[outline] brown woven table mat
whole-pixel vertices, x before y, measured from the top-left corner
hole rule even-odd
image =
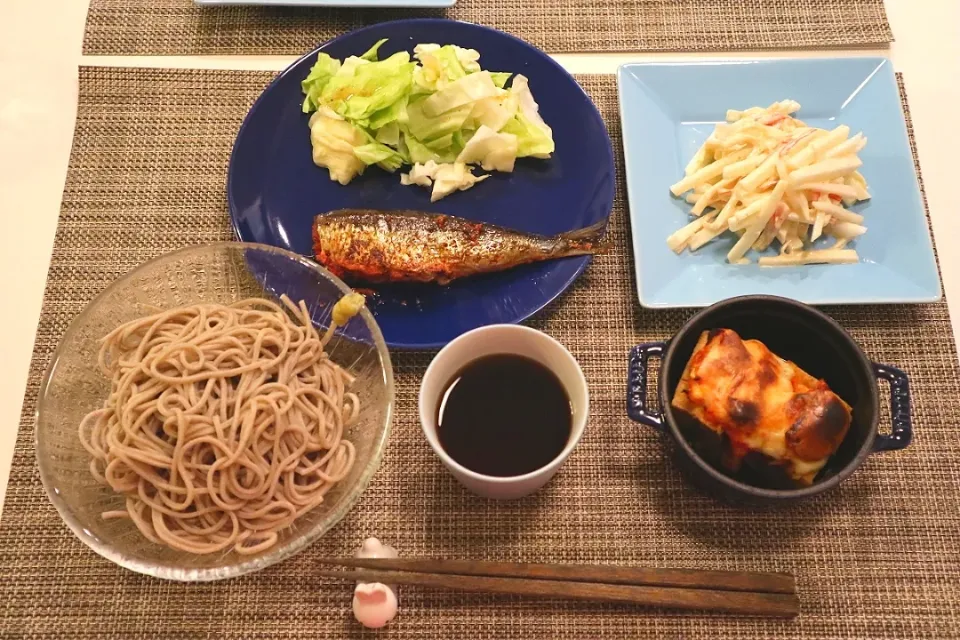
[[[597,258],[576,285],[534,323],[567,344],[584,368],[591,390],[592,417],[582,442],[553,482],[535,496],[516,502],[483,501],[464,492],[446,472],[422,438],[416,412],[417,385],[431,354],[395,353],[397,396],[395,429],[382,467],[355,509],[323,539],[298,556],[259,573],[220,583],[188,585],[148,578],[113,566],[75,539],[43,494],[34,459],[32,416],[41,375],[68,321],[109,282],[147,259],[185,245],[230,238],[224,192],[225,169],[232,140],[246,110],[271,77],[269,73],[82,68],[76,134],[0,532],[0,635],[5,637],[136,638],[285,638],[362,636],[350,613],[350,586],[325,582],[314,575],[320,558],[347,553],[367,535],[377,535],[410,556],[796,571],[802,599],[802,616],[790,622],[642,610],[623,606],[549,601],[401,588],[401,611],[384,638],[640,637],[645,638],[943,638],[960,636],[960,374],[946,304],[830,309],[875,360],[901,365],[912,377],[916,439],[907,451],[877,455],[833,493],[790,509],[771,512],[742,511],[704,497],[684,482],[653,432],[625,417],[626,357],[632,344],[670,336],[691,312],[640,310],[635,299],[622,178],[611,222],[612,251]],[[613,76],[579,77],[605,115],[620,164],[620,130]]]
[[[321,42],[366,24],[408,17],[443,17],[483,24],[512,33],[549,52],[674,51],[719,51],[782,48],[832,48],[888,45],[894,38],[881,0],[460,0],[448,10],[243,7],[198,7],[190,0],[91,0],[83,51],[89,55],[293,54],[306,53]]]

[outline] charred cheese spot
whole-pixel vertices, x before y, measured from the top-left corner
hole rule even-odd
[[[751,425],[755,425],[760,415],[759,407],[753,402],[730,397],[728,401],[728,414],[732,420],[742,426]]]
[[[772,358],[768,355],[761,358],[759,364],[759,369],[757,377],[758,383],[761,389],[774,384],[778,379],[778,368]]]
[[[787,446],[798,458],[808,461],[816,461],[831,455],[841,443],[850,425],[851,416],[847,407],[830,390],[819,390],[794,396],[789,402],[786,410],[788,415],[797,416],[785,436]]]
[[[749,366],[751,361],[750,355],[743,343],[735,333],[729,330],[723,330],[712,339],[707,342],[703,349],[695,354],[691,373],[698,380],[709,386],[713,391],[726,397],[732,393],[734,385],[739,383],[739,374]]]
[[[714,339],[716,341],[723,358],[727,362],[731,364],[739,364],[748,363],[751,359],[750,354],[744,343],[734,331],[725,329]]]

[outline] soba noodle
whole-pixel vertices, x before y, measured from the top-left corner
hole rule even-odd
[[[89,467],[95,478],[126,497],[125,510],[103,512],[103,518],[130,518],[148,540],[187,552],[205,554],[232,549],[242,554],[255,554],[276,545],[281,531],[322,502],[328,491],[349,473],[355,457],[354,445],[343,436],[345,428],[359,415],[359,398],[348,390],[354,378],[330,359],[324,349],[336,325],[345,323],[362,306],[363,297],[353,293],[337,303],[329,330],[321,337],[312,324],[306,305],[281,298],[297,322],[280,306],[266,299],[248,299],[231,305],[199,304],[159,313],[121,325],[104,338],[99,356],[100,367],[113,383],[104,407],[89,413],[79,425],[80,441],[93,458]]]

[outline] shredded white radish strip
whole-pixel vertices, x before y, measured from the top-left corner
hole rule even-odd
[[[859,257],[856,251],[851,249],[825,249],[821,250],[800,251],[773,257],[760,257],[759,266],[794,266],[814,264],[847,264],[859,262]]]
[[[845,124],[828,131],[809,126],[792,116],[801,106],[788,99],[769,106],[727,111],[726,122],[719,123],[685,168],[683,179],[670,187],[673,194],[692,205],[690,213],[696,217],[669,237],[668,244],[674,252],[694,251],[729,231],[740,236],[726,257],[731,264],[746,264],[752,261],[748,254],[778,247],[780,256],[761,256],[760,264],[775,266],[821,263],[840,264],[858,260],[856,251],[846,245],[867,232],[864,213],[850,211],[847,207],[870,198],[858,155],[868,142],[863,133],[852,133]],[[824,235],[837,240],[833,247],[813,250],[810,245]]]

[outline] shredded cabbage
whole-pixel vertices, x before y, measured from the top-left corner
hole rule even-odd
[[[367,165],[355,153],[356,148],[365,144],[367,139],[363,131],[351,123],[339,119],[335,119],[318,112],[311,119],[310,135],[312,146],[312,155],[314,163],[329,170],[330,178],[344,185],[348,184],[355,176],[361,174]]]
[[[457,162],[470,164],[479,163],[485,171],[493,171],[512,172],[517,155],[518,147],[518,137],[509,133],[499,133],[484,125],[476,133],[465,145],[457,158]]]
[[[458,190],[465,190],[477,183],[489,178],[489,175],[473,176],[471,166],[461,162],[447,163],[437,163],[431,160],[424,164],[415,164],[409,173],[401,174],[401,185],[417,185],[430,188],[432,183],[431,202],[435,202],[444,197]]]
[[[458,190],[467,189],[489,176],[473,176],[471,165],[479,165],[485,171],[512,172],[518,157],[549,158],[555,149],[551,128],[544,122],[525,76],[481,70],[479,52],[454,45],[420,44],[413,49],[413,57],[402,51],[380,60],[378,51],[387,40],[381,40],[360,56],[351,56],[340,62],[322,51],[302,84],[304,113],[311,113],[310,132],[314,163],[329,170],[331,179],[346,185],[372,164],[392,173],[405,165],[414,165],[409,172],[401,174],[401,182],[431,188],[433,202]]]
[[[303,104],[303,112],[308,113],[315,111],[320,104],[319,95],[324,85],[340,70],[341,64],[338,60],[332,58],[322,51],[307,77],[301,83],[302,90],[306,97]]]

